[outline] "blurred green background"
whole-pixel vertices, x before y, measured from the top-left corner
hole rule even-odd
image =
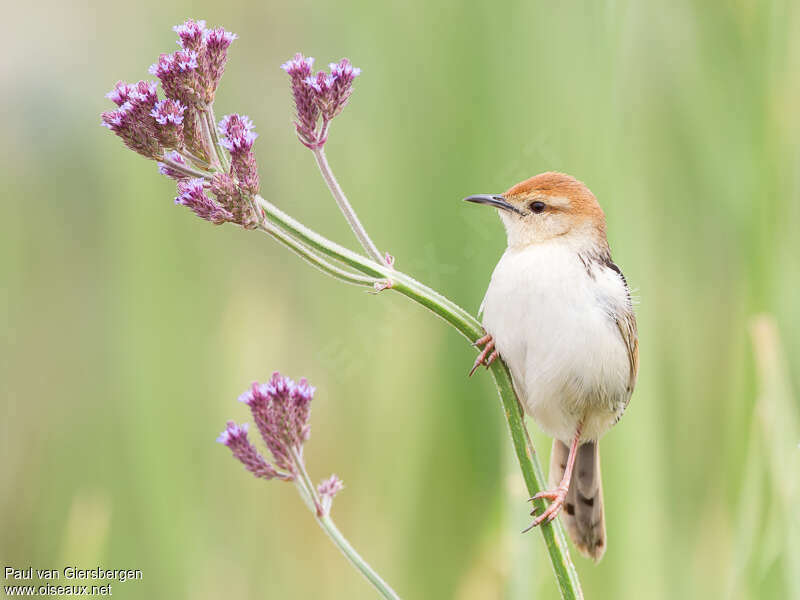
[[[800,598],[797,391],[800,380],[800,4],[788,1],[520,2],[506,4],[323,2],[56,2],[4,4],[2,26],[6,49],[0,61],[3,206],[0,228],[2,417],[0,436],[0,561],[5,565],[60,568],[71,565],[143,569],[144,580],[114,585],[117,598],[371,598],[375,595],[328,542],[290,485],[254,480],[214,440],[227,419],[247,419],[237,394],[277,369],[318,386],[307,458],[315,481],[336,472],[347,484],[332,511],[342,531],[393,586],[406,598],[554,598],[558,595],[539,533],[520,535],[529,511],[490,376],[465,377],[475,353],[451,328],[397,294],[372,295],[324,277],[266,237],[229,226],[213,227],[173,204],[174,186],[97,124],[114,81],[143,79],[158,54],[176,49],[171,27],[190,15],[239,33],[217,99],[217,115],[242,111],[255,121],[263,194],[303,222],[352,247],[356,246],[305,149],[293,137],[287,78],[278,66],[298,50],[317,58],[319,66],[346,56],[363,69],[351,103],[332,128],[327,155],[378,246],[395,254],[398,266],[475,312],[506,240],[496,215],[461,203],[466,194],[499,191],[545,169],[567,171],[588,183],[606,211],[614,257],[636,290],[642,355],[638,387],[626,416],[602,442],[609,550],[599,566],[573,554],[588,598]],[[530,425],[545,466],[551,442]],[[751,344],[752,317],[769,314],[756,329],[760,353]]]

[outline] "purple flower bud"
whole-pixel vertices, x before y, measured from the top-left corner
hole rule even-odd
[[[216,89],[223,74],[227,58],[227,51],[233,41],[239,36],[222,28],[217,28],[206,31],[205,38],[205,48],[201,59],[202,73],[205,85],[206,101],[209,103],[213,101]]]
[[[329,65],[332,76],[351,82],[357,76],[361,74],[361,69],[352,66],[352,65],[347,58],[343,58],[339,63],[330,63]]]
[[[156,102],[151,114],[159,124],[164,125],[170,124],[179,125],[183,123],[183,113],[187,108],[179,102],[169,98],[167,99]]]
[[[163,146],[157,134],[155,121],[151,113],[157,101],[156,84],[153,82],[141,81],[137,83],[123,86],[119,85],[109,94],[115,102],[127,97],[116,111],[105,112],[101,115],[102,125],[108,128],[118,135],[129,148],[149,158],[154,158],[161,155],[163,151]]]
[[[179,101],[185,105],[202,102],[202,87],[198,71],[198,53],[192,49],[187,51],[180,51],[170,54],[161,54],[158,61],[149,68],[150,73],[158,77],[167,96]]]
[[[251,197],[257,194],[259,189],[259,179],[257,165],[252,151],[252,147],[257,134],[253,132],[254,126],[252,122],[247,116],[233,114],[224,116],[220,122],[218,128],[221,135],[221,143],[231,154],[232,170],[244,192]]]
[[[119,106],[122,106],[129,98],[130,91],[132,86],[122,81],[118,81],[115,86],[115,88],[106,94],[106,98],[111,100]]]
[[[240,396],[240,400],[249,406],[257,427],[278,466],[296,476],[297,470],[293,457],[302,455],[302,448],[310,433],[310,403],[313,397],[314,390],[304,378],[297,383],[275,372],[268,383],[264,384],[253,383],[252,388]]]
[[[195,178],[193,179],[183,179],[178,182],[178,188],[179,196],[175,198],[175,203],[189,207],[196,215],[217,225],[233,220],[233,216],[231,212],[220,206],[205,194],[205,181],[201,178]]]
[[[245,467],[249,471],[259,478],[272,479],[277,477],[286,478],[285,474],[280,473],[270,464],[264,458],[250,442],[247,435],[248,429],[248,424],[237,425],[234,421],[228,421],[226,428],[218,437],[217,441],[227,446],[233,454]]]
[[[250,150],[258,134],[253,132],[254,126],[251,120],[247,116],[235,114],[231,114],[223,117],[218,126],[218,130],[222,136],[221,144],[232,153],[245,152]]]
[[[330,63],[331,75],[334,81],[331,86],[330,97],[330,106],[325,114],[326,118],[331,119],[340,114],[344,107],[347,103],[352,92],[352,85],[355,78],[361,73],[361,69],[353,67],[348,59],[344,58],[338,63]]]
[[[159,173],[176,180],[186,179],[188,177],[183,173],[174,169],[168,164],[164,162],[158,162],[158,167]],[[186,164],[184,157],[178,152],[173,150],[165,154],[165,158],[171,161],[182,165]]]
[[[191,19],[187,19],[183,24],[174,26],[173,30],[178,34],[179,38],[178,44],[185,50],[200,51],[203,44],[206,31],[205,27],[206,23],[204,20],[195,21]]]
[[[285,71],[294,79],[296,78],[301,80],[304,79],[310,75],[312,71],[314,61],[314,57],[304,57],[301,53],[297,53],[294,58],[281,65],[281,69]]]
[[[344,487],[342,482],[334,473],[327,479],[322,481],[317,488],[320,498],[323,514],[328,514],[332,505],[333,499]]]

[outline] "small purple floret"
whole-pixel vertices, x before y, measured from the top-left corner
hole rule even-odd
[[[248,439],[248,424],[237,425],[234,421],[228,421],[226,428],[217,438],[218,442],[228,447],[236,458],[244,465],[246,469],[258,477],[269,479],[277,477],[285,478],[284,474],[279,473],[273,466],[266,461]]]
[[[179,196],[175,198],[175,203],[190,208],[196,215],[217,225],[233,220],[233,214],[215,202],[205,194],[205,180],[201,178],[196,178],[192,179],[186,179],[178,181],[178,188]]]
[[[314,61],[314,57],[304,57],[301,53],[297,53],[294,58],[281,65],[281,68],[289,74],[293,78],[297,77],[303,79],[311,74]]]
[[[190,50],[199,51],[202,46],[206,32],[205,26],[206,22],[202,20],[195,21],[191,19],[187,19],[184,23],[173,27],[173,31],[177,33],[179,37],[178,44],[185,50]]]
[[[157,102],[151,114],[159,124],[164,125],[168,124],[180,125],[183,121],[183,117],[186,107],[179,102],[169,98]]]
[[[222,145],[232,153],[249,151],[258,135],[254,131],[254,126],[249,117],[243,115],[231,114],[223,117],[218,126],[218,130],[223,137],[221,141]]]
[[[119,106],[123,105],[129,98],[130,91],[132,86],[122,81],[118,81],[115,86],[115,88],[106,94],[105,97],[111,100]]]

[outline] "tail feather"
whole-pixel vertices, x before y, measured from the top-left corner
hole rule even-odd
[[[606,542],[599,453],[598,442],[585,442],[578,448],[571,482],[561,516],[563,524],[576,547],[582,554],[596,561],[600,560],[605,552]],[[561,441],[554,439],[551,456],[549,478],[551,487],[556,487],[562,479],[566,466],[570,448]]]

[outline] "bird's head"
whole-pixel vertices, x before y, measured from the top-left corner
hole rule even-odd
[[[496,207],[506,229],[509,248],[518,248],[559,238],[581,246],[606,246],[605,216],[594,195],[583,183],[568,175],[555,172],[546,172],[516,184],[504,193],[496,195],[489,194],[473,195],[464,200]]]

